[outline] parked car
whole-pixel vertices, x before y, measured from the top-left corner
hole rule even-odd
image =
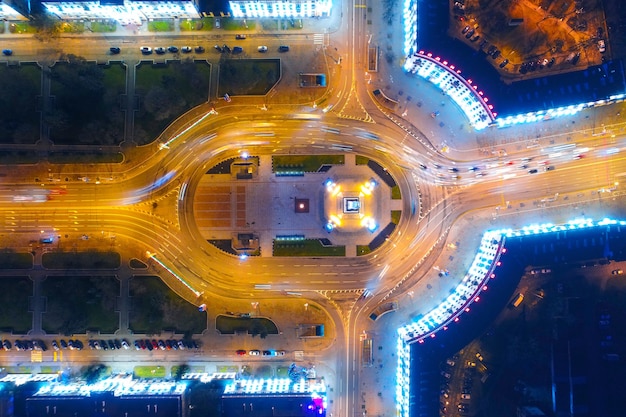
[[[268,50],[267,46],[260,46],[257,48],[258,52],[259,52],[263,53],[267,51]]]
[[[288,52],[290,48],[289,47],[289,46],[284,45],[280,45],[278,50],[280,51],[278,52]]]
[[[173,53],[177,53],[179,50],[179,48],[175,46],[170,46],[167,48],[169,52]]]
[[[603,39],[599,39],[597,44],[599,52],[602,53],[604,53],[606,50],[605,41]]]
[[[260,355],[260,351],[258,350],[250,350],[249,353],[249,355],[254,356],[258,356]]]
[[[11,350],[12,346],[11,342],[10,341],[5,339],[5,340],[2,341],[2,348],[6,351],[7,351]]]
[[[184,53],[190,53],[192,50],[192,48],[188,46],[184,46],[181,48],[181,52]]]
[[[121,48],[117,47],[110,47],[110,52],[113,54],[119,54],[121,52]]]
[[[147,46],[141,46],[140,49],[141,53],[145,55],[152,54],[152,48]]]
[[[224,52],[224,48],[218,45],[214,45],[214,49],[221,53]],[[224,46],[226,46],[225,44]]]
[[[162,55],[160,54],[164,54],[166,53],[166,49],[163,47],[159,47],[155,48],[155,50],[156,53]]]
[[[246,39],[246,35],[242,34],[237,34],[236,37],[237,40],[241,40]]]
[[[247,352],[248,351],[244,350],[241,349],[236,351],[237,355],[242,356],[247,354]]]
[[[7,56],[11,56],[13,52],[11,49],[3,49],[3,52],[2,50],[3,55]]]
[[[239,46],[234,46],[232,50],[233,53],[241,53],[243,52],[243,48]]]
[[[616,269],[612,271],[612,275],[622,275],[624,273],[622,269]]]
[[[202,46],[196,46],[194,49],[196,53],[201,53],[205,52],[205,48]]]

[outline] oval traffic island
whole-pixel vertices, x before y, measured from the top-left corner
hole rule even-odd
[[[353,257],[367,254],[375,250],[387,240],[400,220],[402,203],[398,185],[387,170],[375,161],[353,154],[329,155],[263,155],[234,158],[216,164],[204,174],[193,194],[193,212],[195,223],[201,236],[220,250],[235,256],[306,256],[310,257],[337,256]]]

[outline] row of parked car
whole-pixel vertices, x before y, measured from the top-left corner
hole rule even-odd
[[[253,356],[284,356],[286,351],[282,350],[262,350],[264,351],[256,350],[249,350],[249,351],[241,349],[236,351],[237,355],[242,356],[248,355]]]
[[[200,348],[199,342],[195,340],[177,339],[160,340],[152,339],[139,339],[134,341],[133,345],[136,350],[196,350]],[[47,351],[48,347],[45,341],[39,339],[29,340],[23,340],[19,339],[12,343],[7,338],[2,341],[2,350],[9,351],[14,348],[18,351]],[[127,350],[131,348],[130,342],[126,339],[117,339],[101,340],[91,339],[87,343],[90,349],[95,350],[116,350],[123,349]],[[50,344],[51,348],[56,351],[68,349],[71,350],[81,350],[85,347],[79,339],[60,340],[52,340]]]
[[[4,339],[2,342],[2,350],[9,351],[14,348],[18,351],[48,351],[48,346],[44,341],[39,339],[31,340],[24,340],[18,339],[12,345],[11,341]],[[54,350],[66,349],[75,350],[82,350],[84,346],[80,340],[71,339],[67,341],[62,339],[58,342],[55,340],[52,341],[51,345]]]

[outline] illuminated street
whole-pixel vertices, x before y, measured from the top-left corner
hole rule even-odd
[[[279,85],[266,97],[233,97],[231,103],[211,93],[210,101],[177,119],[159,138],[145,147],[125,142],[126,161],[118,164],[40,164],[0,167],[2,178],[0,189],[0,234],[6,248],[40,255],[53,248],[68,250],[116,249],[127,259],[140,258],[176,292],[195,306],[206,305],[211,318],[228,311],[272,312],[287,331],[273,338],[290,353],[303,351],[302,363],[315,364],[320,374],[325,372],[330,417],[409,415],[396,375],[402,376],[402,359],[392,355],[445,325],[481,291],[493,259],[498,259],[502,234],[483,235],[487,230],[520,229],[529,224],[564,224],[575,218],[618,218],[622,214],[626,171],[626,123],[619,117],[623,96],[607,101],[506,118],[498,118],[496,106],[444,60],[427,54],[413,55],[374,73],[363,70],[369,54],[365,45],[373,30],[366,20],[372,17],[365,6],[347,2],[335,4],[327,24],[334,28],[318,46],[330,86],[315,92]],[[272,247],[280,237],[292,239],[301,235],[345,246],[345,256],[272,256]],[[340,155],[346,159],[323,172],[281,177],[273,169],[273,156]],[[310,58],[314,32],[297,32],[276,40],[267,32],[241,43],[249,50],[263,43],[273,51],[288,42],[292,50],[280,57],[287,62]],[[293,327],[306,321],[309,305],[318,306],[332,323],[323,342],[309,344],[293,334]],[[230,363],[240,340],[208,336],[203,341],[207,358],[188,356],[190,362]],[[64,38],[63,51],[103,62],[109,44],[94,36]],[[103,36],[112,45],[124,40],[122,56],[132,66],[141,59],[140,45],[157,45],[156,35]],[[42,51],[38,41],[24,38],[6,40],[23,61],[57,59],[55,50]],[[357,254],[359,246],[367,246],[393,219],[393,211],[401,213],[393,231],[371,253]],[[206,173],[224,161],[235,161],[244,176]],[[127,371],[138,360],[126,355],[104,357],[116,369]],[[227,253],[207,241],[245,240],[234,253]],[[364,339],[373,338],[375,364],[363,365]],[[155,352],[145,362],[176,362],[173,352]],[[183,35],[189,45],[202,44],[211,49],[219,36],[207,41],[196,35]],[[372,320],[372,312],[393,301],[393,314]],[[72,352],[72,362],[89,363],[97,354]],[[490,264],[473,268],[481,244]],[[179,34],[159,35],[163,46],[178,40]],[[402,89],[403,99],[383,98],[394,89]],[[358,158],[374,161],[382,168],[378,173]],[[392,198],[394,186],[384,180],[391,177],[401,198]],[[246,350],[265,349],[260,340],[258,346],[244,346]],[[464,278],[468,272],[477,283],[469,285]]]

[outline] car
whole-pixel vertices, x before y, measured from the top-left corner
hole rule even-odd
[[[274,351],[274,355],[277,356],[283,356],[285,355],[285,351],[283,350],[276,350],[278,351]]]
[[[241,40],[246,39],[246,35],[242,34],[238,34],[234,37],[238,40]]]
[[[123,349],[128,350],[130,347],[129,343],[126,339],[122,339],[120,344]]]
[[[466,38],[468,39],[472,37],[474,35],[475,31],[474,29],[470,29],[465,35]]]
[[[201,53],[205,52],[205,48],[202,46],[196,46],[194,49],[195,52],[197,53]]]
[[[470,26],[466,26],[462,29],[461,33],[463,34],[465,34],[470,30]]]
[[[135,340],[134,343],[135,350],[142,350],[142,348],[141,344],[139,340]]]
[[[154,51],[158,54],[160,54],[161,55],[166,53],[166,49],[163,47],[156,47]]]
[[[231,52],[231,48],[227,45],[225,43],[222,47],[222,52],[230,53]]]
[[[3,49],[2,51],[3,55],[7,56],[11,56],[13,53],[14,52],[10,49]]]
[[[257,48],[258,52],[265,53],[263,52],[267,52],[268,49],[267,46],[260,46]]]
[[[119,349],[118,348],[118,347],[114,340],[108,340],[107,342],[110,349],[113,350]]]
[[[494,60],[498,58],[501,54],[501,53],[497,48],[491,55],[492,59],[494,59]]]
[[[616,269],[611,272],[612,275],[620,275],[624,274],[624,271],[621,269]]]
[[[468,400],[472,399],[471,398],[471,395],[469,394],[461,394],[461,399]]]
[[[142,54],[147,55],[152,54],[152,48],[147,46],[143,46],[139,48]]]
[[[192,50],[193,49],[189,46],[184,46],[181,48],[181,52],[184,53],[190,53]]]
[[[538,170],[536,169],[531,169],[527,172],[530,174],[534,174],[538,173]]]
[[[440,375],[447,379],[450,379],[451,378],[451,374],[445,371],[441,371]]]
[[[67,341],[66,341],[63,339],[62,338],[59,342],[59,344],[62,350],[63,349],[67,349],[68,347]]]
[[[260,351],[258,350],[251,350],[247,353],[249,353],[249,355],[254,356],[258,356],[260,355]]]
[[[159,349],[159,347],[158,343],[156,339],[152,339],[150,342],[152,346],[153,349]]]
[[[53,340],[51,343],[51,345],[53,349],[53,350],[58,351],[60,350],[58,343],[56,340]]]
[[[151,351],[153,350],[153,346],[150,340],[149,339],[145,339],[143,342],[143,344],[147,350]]]
[[[80,340],[76,339],[74,341],[74,346],[76,350],[82,350],[84,346],[82,342]]]
[[[164,350],[168,349],[167,348],[167,347],[164,341],[162,340],[158,340],[157,344],[158,344],[159,349]]]
[[[170,52],[173,53],[177,53],[179,50],[179,48],[175,46],[170,46],[166,49]]]
[[[270,350],[263,350],[262,353],[263,356],[273,356],[272,351]]]
[[[499,68],[504,68],[509,62],[509,60],[508,59],[504,59],[499,65]]]
[[[483,361],[484,359],[480,352],[477,352],[475,355],[475,356],[479,361]]]
[[[101,348],[98,342],[94,340],[88,340],[88,344],[89,348],[93,350]]]
[[[121,48],[117,47],[110,47],[109,49],[112,54],[119,54],[121,52]]]
[[[5,340],[2,341],[2,348],[6,351],[7,351],[11,350],[12,346],[11,342],[10,341],[5,339]]]
[[[550,68],[555,64],[556,60],[554,57],[550,59],[547,65],[548,68]]]
[[[181,339],[176,342],[177,345],[180,350],[185,350],[186,348],[186,346],[183,340]]]
[[[106,340],[100,340],[99,342],[103,350],[109,350],[109,346]]]
[[[477,34],[473,36],[470,40],[471,42],[475,42],[479,40],[480,39],[480,35]]]
[[[233,53],[241,53],[243,52],[243,48],[239,46],[234,46],[232,50]]]
[[[214,49],[221,53],[224,52],[224,48],[218,45],[214,45]],[[225,44],[224,46],[226,46]]]
[[[290,46],[282,45],[281,46],[280,45],[278,49],[279,51],[280,52],[288,52],[290,48],[288,47]]]
[[[602,53],[603,53],[606,51],[606,47],[605,42],[603,39],[599,39],[597,44],[599,52]]]
[[[448,172],[455,173],[459,172],[459,169],[455,167],[450,167],[448,170],[450,171]]]
[[[456,362],[452,359],[447,359],[446,362],[447,365],[452,367],[456,365],[455,364]]]
[[[237,355],[242,356],[243,356],[247,354],[247,351],[245,350],[241,349],[236,351]]]

